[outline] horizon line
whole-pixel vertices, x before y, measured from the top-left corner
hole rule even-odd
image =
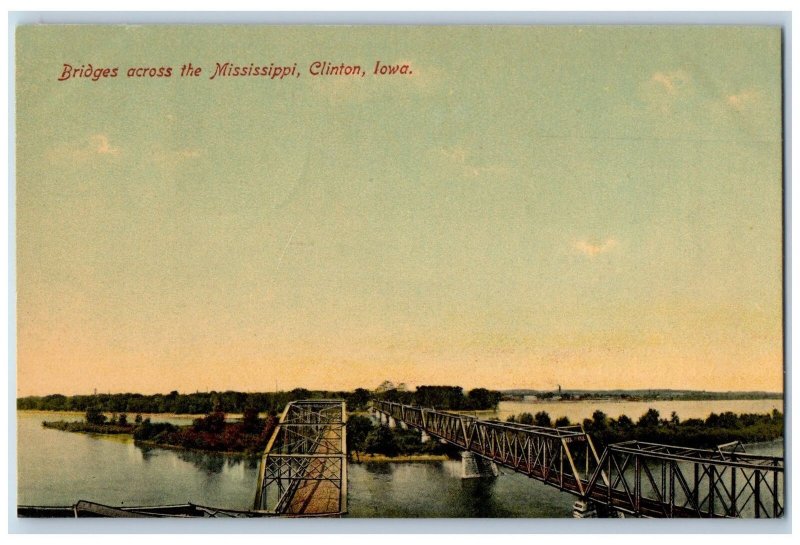
[[[364,389],[371,393],[376,392],[377,388],[358,387],[350,389],[313,389],[301,387],[271,391],[267,390],[211,390],[188,392],[181,392],[177,389],[166,392],[145,393],[130,391],[85,393],[66,394],[58,393],[17,395],[15,399],[22,399],[32,397],[45,397],[58,395],[66,397],[112,395],[123,395],[127,394],[147,396],[170,395],[174,390],[179,395],[216,394],[232,392],[250,394],[271,394],[288,393],[298,389],[305,389],[312,393],[319,392],[353,392],[357,389]],[[619,388],[589,389],[577,388],[571,389],[561,388],[561,393],[578,392],[584,393],[627,392],[675,392],[721,394],[766,394],[784,396],[784,391],[754,390],[716,390],[694,389],[660,388]],[[542,392],[555,392],[559,389],[513,388],[494,389],[480,386],[468,389],[455,385],[431,385],[425,384],[401,391],[413,392],[420,387],[428,386],[439,387],[460,387],[465,392],[481,388],[502,393],[519,391]]]

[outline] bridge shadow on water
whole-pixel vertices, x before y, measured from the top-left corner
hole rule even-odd
[[[403,462],[399,463],[371,462],[352,465],[351,484],[351,516],[481,518],[519,516],[508,509],[508,500],[504,503],[497,478],[461,479],[461,462],[451,461],[446,462],[436,461],[432,462]]]
[[[463,501],[463,506],[466,512],[463,516],[474,518],[497,517],[503,518],[513,515],[502,507],[495,499],[495,489],[497,482],[497,478],[473,478],[471,479],[462,479],[461,484],[461,489]]]

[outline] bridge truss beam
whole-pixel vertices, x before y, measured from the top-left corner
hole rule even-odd
[[[632,441],[609,445],[599,458],[591,437],[579,426],[555,428],[480,420],[471,416],[383,401],[377,401],[374,407],[378,412],[492,461],[579,497],[605,506],[611,510],[644,517],[723,517],[774,518],[783,516],[784,461],[782,457],[751,455],[735,451],[707,450]]]
[[[604,468],[608,481],[599,485],[595,474],[587,485],[586,496],[625,513],[654,517],[680,517],[777,518],[783,516],[783,458],[751,455],[738,452],[728,453],[717,450],[695,449],[633,441],[608,445],[598,466]]]
[[[556,428],[481,420],[471,416],[381,401],[376,403],[376,410],[419,430],[479,455],[491,461],[514,470],[583,498],[588,479],[599,463],[596,450],[589,435],[579,426]]]
[[[346,513],[347,484],[346,435],[346,417],[345,402],[337,400],[305,400],[288,403],[262,457],[254,509],[259,511],[288,516],[335,516]]]

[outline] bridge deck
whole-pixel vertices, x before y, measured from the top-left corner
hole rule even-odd
[[[346,510],[347,478],[346,451],[345,406],[344,401],[319,400],[289,402],[263,455],[254,509],[287,516],[333,516],[343,514]]]
[[[313,453],[315,457],[311,458],[300,483],[295,491],[289,504],[285,511],[286,515],[320,515],[340,512],[339,504],[340,500],[340,488],[333,480],[325,478],[332,462],[332,458],[323,458],[316,456],[322,454],[335,454],[330,447],[330,443],[337,439],[335,431],[326,427],[323,440],[319,442]],[[337,459],[333,459],[333,463],[338,463]]]

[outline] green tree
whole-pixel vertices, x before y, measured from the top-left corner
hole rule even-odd
[[[311,392],[304,388],[294,388],[290,393],[291,399],[292,401],[307,399],[311,398]]]
[[[470,390],[467,395],[469,408],[479,410],[491,409],[496,407],[500,400],[501,395],[500,392],[493,391],[483,388],[475,388],[477,389]]]
[[[243,431],[246,433],[255,434],[260,433],[264,423],[259,418],[259,410],[253,407],[249,407],[244,410],[243,417]]]
[[[348,407],[349,410],[363,410],[367,405],[371,398],[371,395],[369,391],[363,388],[356,388],[352,394],[347,397]]]
[[[726,411],[719,415],[719,425],[724,428],[733,429],[739,427],[739,420],[738,415],[730,411]]]
[[[366,435],[364,447],[364,452],[372,454],[383,454],[387,456],[395,456],[398,452],[398,447],[393,433],[389,428],[382,426],[378,426]]]
[[[628,432],[634,428],[634,422],[628,416],[623,414],[624,415],[620,415],[615,424],[616,429],[623,432]]]
[[[368,436],[374,427],[370,418],[358,415],[353,415],[348,417],[346,426],[347,432],[347,449],[350,456],[355,452],[358,459],[358,452],[363,452],[365,448],[365,444]]]
[[[571,423],[568,417],[564,416],[558,418],[555,422],[555,427],[562,427],[569,426],[572,424]]]
[[[639,427],[650,428],[654,428],[658,426],[659,422],[660,414],[657,410],[651,408],[641,416],[637,424]]]
[[[591,430],[599,432],[605,431],[608,427],[608,417],[603,411],[597,410],[593,412],[592,417]]]
[[[102,412],[98,406],[92,406],[87,409],[85,415],[86,422],[90,424],[102,425],[106,422],[107,418]]]
[[[465,398],[461,387],[453,386],[418,386],[414,395],[415,403],[420,406],[448,410],[455,410],[462,409],[465,402]]]
[[[192,427],[194,431],[198,432],[221,433],[225,427],[225,414],[219,411],[215,411],[205,417],[196,419],[193,422]]]
[[[548,413],[544,411],[541,411],[536,413],[534,417],[534,421],[535,425],[545,427],[552,427],[552,422],[550,417]]]

